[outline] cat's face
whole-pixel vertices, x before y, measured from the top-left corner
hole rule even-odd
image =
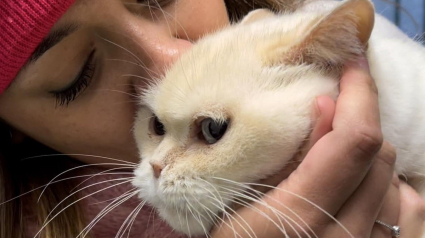
[[[313,109],[315,97],[326,94],[335,97],[337,93],[337,81],[320,67],[312,64],[287,62],[276,58],[278,52],[283,60],[293,54],[291,50],[298,38],[302,39],[323,14],[316,15],[299,13],[298,16],[291,15],[278,17],[263,16],[271,20],[254,22],[247,21],[243,24],[231,27],[201,41],[179,60],[167,73],[164,79],[151,87],[144,93],[135,124],[135,137],[140,150],[141,160],[140,166],[136,169],[133,184],[140,189],[139,197],[157,209],[161,217],[167,221],[174,229],[192,235],[208,233],[213,224],[221,221],[220,212],[229,211],[231,202],[242,203],[246,201],[240,199],[249,184],[276,173],[289,163],[304,145],[314,122]]]

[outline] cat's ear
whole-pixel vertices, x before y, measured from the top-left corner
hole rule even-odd
[[[312,25],[311,28],[297,44],[289,48],[286,48],[285,52],[281,52],[280,59],[276,58],[274,59],[281,63],[294,64],[313,64],[318,66],[327,68],[335,66],[340,66],[350,60],[354,60],[366,50],[368,41],[372,32],[374,24],[374,18],[375,14],[373,5],[370,0],[347,0],[329,14]]]
[[[240,24],[245,25],[259,20],[274,16],[275,14],[271,11],[267,9],[258,9],[253,11],[252,11],[245,16],[240,23]]]

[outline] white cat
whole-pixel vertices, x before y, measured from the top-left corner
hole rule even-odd
[[[344,64],[360,55],[366,48],[372,76],[378,84],[383,136],[396,147],[398,156],[396,171],[411,180],[420,192],[424,191],[419,182],[424,181],[425,165],[425,48],[402,33],[394,26],[378,15],[374,29],[375,12],[370,0],[348,0],[344,2],[315,1],[293,12],[276,15],[261,9],[251,13],[241,22],[202,39],[189,51],[155,84],[145,90],[137,116],[134,133],[140,150],[141,162],[135,173],[134,185],[140,189],[140,198],[151,204],[174,229],[190,235],[204,234],[210,230],[218,216],[244,189],[240,184],[254,182],[272,175],[286,166],[303,146],[311,131],[314,119],[312,103],[318,95],[329,95],[336,99],[338,92],[338,81]]]

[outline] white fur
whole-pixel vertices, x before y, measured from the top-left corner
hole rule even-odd
[[[140,197],[156,208],[161,216],[175,229],[190,235],[207,233],[213,225],[213,216],[222,210],[222,203],[229,205],[233,199],[222,186],[230,185],[212,177],[217,177],[243,183],[258,181],[282,169],[297,152],[310,132],[313,118],[312,111],[314,99],[320,95],[329,95],[336,99],[339,81],[308,65],[293,66],[289,65],[265,66],[261,55],[267,42],[277,40],[282,35],[295,29],[303,33],[312,20],[332,7],[317,2],[297,12],[270,17],[245,24],[234,25],[201,40],[173,66],[157,84],[148,89],[141,100],[142,107],[138,112],[135,127],[135,136],[140,150],[141,162],[135,173],[134,185],[141,189]],[[368,56],[372,75],[378,85],[382,125],[385,139],[396,145],[398,156],[396,171],[409,177],[422,177],[425,173],[425,125],[425,102],[423,94],[425,90],[425,50],[421,45],[409,39],[396,28],[381,17],[377,15],[375,28],[369,43]],[[208,117],[223,120],[230,119],[229,127],[221,140],[212,145],[207,145],[193,134],[199,118]],[[154,113],[166,127],[165,136],[158,136],[153,133],[150,122]],[[162,164],[164,168],[159,179],[154,178],[151,163]],[[216,202],[210,197],[217,197]],[[298,41],[294,35],[293,41]]]

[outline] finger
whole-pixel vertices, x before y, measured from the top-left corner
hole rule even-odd
[[[334,117],[335,109],[335,102],[330,97],[326,96],[320,96],[316,98],[316,106],[315,110],[316,110],[315,114],[317,114],[317,118],[312,132],[310,137],[309,144],[306,148],[311,149],[316,142],[326,134],[332,130],[332,122]]]
[[[393,176],[395,159],[395,150],[389,143],[385,142],[382,148],[378,153],[372,166],[365,178],[357,189],[337,214],[336,217],[355,237],[365,237],[370,235],[375,221],[382,206],[384,199],[384,197],[387,192]],[[395,219],[399,218],[395,215]]]
[[[239,214],[233,222],[232,227],[225,226],[217,227],[212,231],[212,237],[221,237],[227,234],[232,234],[235,232],[243,236],[250,237],[245,230],[253,230],[257,232],[255,236],[258,237],[282,237],[281,231],[273,224],[269,224],[267,231],[264,227],[266,216],[275,218],[275,213],[265,207],[258,204],[254,204],[255,208],[262,211],[263,216],[260,214],[252,215],[253,210],[233,204],[232,209],[240,208],[238,211]],[[307,148],[310,149],[314,144],[316,142],[327,133],[331,131],[333,118],[335,110],[335,103],[329,96],[319,96],[316,100],[315,116],[317,117]],[[294,163],[295,164],[290,164],[277,174],[264,180],[260,181],[261,184],[278,185],[283,179],[288,177],[290,173],[294,171],[298,165]],[[266,199],[267,203],[279,209],[282,206],[274,200]],[[269,189],[263,186],[253,187],[260,192],[265,192]],[[248,228],[243,225],[247,223],[251,226]],[[242,216],[244,221],[237,222]]]
[[[332,131],[324,136],[314,145],[296,171],[286,180],[282,182],[281,186],[307,198],[315,198],[310,200],[334,215],[342,205],[360,184],[369,169],[375,155],[382,145],[382,135],[380,128],[377,92],[373,82],[363,62],[354,67],[347,68],[341,80],[341,93],[337,101]],[[311,206],[306,206],[305,210],[311,210]]]
[[[401,229],[400,237],[419,238],[425,237],[425,201],[420,197],[416,191],[404,182],[400,182],[400,217],[398,223]]]
[[[392,182],[388,191],[385,196],[383,204],[378,216],[377,219],[391,225],[397,225],[400,212],[400,203],[399,180],[397,174],[393,174]],[[384,226],[377,223],[375,223],[372,231],[371,238],[388,238],[393,236],[391,230]]]

